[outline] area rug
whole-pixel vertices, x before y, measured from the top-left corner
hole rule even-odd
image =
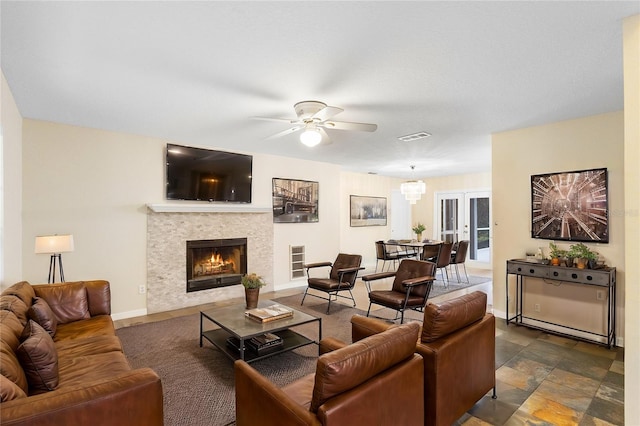
[[[488,277],[475,276],[469,275],[469,283],[461,282],[459,284],[455,278],[451,279],[451,277],[446,285],[441,279],[437,279],[434,283],[429,298],[434,298],[473,286],[490,282],[492,279]],[[438,273],[438,278],[440,275]]]
[[[116,330],[121,340],[126,356],[133,368],[150,367],[161,377],[163,389],[165,426],[213,426],[232,425],[235,421],[235,395],[233,361],[205,340],[203,347],[199,347],[199,313],[157,322],[132,326]],[[338,303],[332,303],[330,315],[326,315],[326,300],[308,297],[301,307],[302,294],[273,299],[273,300],[322,319],[322,337],[331,336],[349,343],[351,339],[351,317],[356,314],[365,315],[367,306],[361,306],[362,310]],[[250,364],[258,371],[278,386],[282,386],[314,371],[318,352],[316,344],[305,347],[264,359]],[[459,284],[452,281],[446,289],[440,281],[435,282],[430,298],[489,281],[478,277],[470,277],[470,284]],[[296,327],[296,331],[312,338],[317,339],[317,323]],[[371,315],[390,321],[394,319],[395,311],[384,308],[374,311]],[[423,314],[411,311],[405,315],[405,321],[421,321]]]
[[[122,342],[125,354],[133,368],[150,367],[161,377],[163,389],[165,426],[214,426],[235,424],[235,397],[233,361],[205,340],[204,347],[199,348],[199,314],[195,314],[152,323],[118,329],[117,334]],[[250,364],[279,387],[314,371],[319,349],[315,344],[264,359]],[[331,336],[350,342],[350,319],[353,314],[363,312],[347,306],[336,304],[331,309],[331,315],[325,315],[326,303],[322,307],[322,300],[305,302],[304,306],[299,306],[300,299],[299,295],[290,305],[295,308],[321,318],[323,336]],[[296,331],[313,338],[317,338],[317,323],[296,327]]]

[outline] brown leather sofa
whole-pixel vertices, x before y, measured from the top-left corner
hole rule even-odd
[[[470,409],[485,395],[493,389],[492,397],[496,398],[495,389],[495,317],[486,311],[487,297],[485,293],[477,291],[439,304],[429,303],[425,309],[422,329],[416,350],[424,359],[424,395],[425,425],[451,425]],[[352,319],[352,338],[354,342],[396,326],[377,319],[354,315]]]
[[[17,283],[3,291],[0,297],[0,422],[4,425],[163,425],[163,401],[161,380],[155,372],[147,368],[132,370],[125,356],[110,315],[110,287],[107,281],[98,280],[46,285],[31,285],[26,282]]]
[[[399,425],[407,426],[423,424],[423,363],[421,357],[414,353],[420,327],[417,323],[401,325],[349,345],[332,338],[324,339],[320,342],[321,355],[317,362],[316,372],[281,388],[276,386],[245,362],[239,360],[235,362],[236,408],[236,426],[259,425]]]

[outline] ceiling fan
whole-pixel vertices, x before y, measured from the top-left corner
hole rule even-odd
[[[315,146],[322,142],[326,144],[332,143],[325,129],[374,132],[377,128],[377,124],[337,121],[330,119],[344,110],[342,108],[331,106],[327,106],[325,103],[317,101],[303,101],[295,104],[294,109],[298,118],[293,119],[260,117],[253,117],[251,118],[263,120],[286,122],[294,126],[266,138],[271,139],[287,135],[302,130],[300,137],[301,142],[310,147]]]

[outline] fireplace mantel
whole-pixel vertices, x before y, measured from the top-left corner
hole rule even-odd
[[[231,204],[201,203],[153,203],[146,206],[155,213],[189,213],[193,212],[234,213],[268,213],[272,212],[272,207],[262,207],[245,204]]]

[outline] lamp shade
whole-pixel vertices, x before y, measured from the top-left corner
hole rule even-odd
[[[67,252],[72,252],[74,249],[74,244],[73,235],[53,235],[49,236],[37,236],[35,239],[35,253],[38,254],[49,253],[53,254]]]

